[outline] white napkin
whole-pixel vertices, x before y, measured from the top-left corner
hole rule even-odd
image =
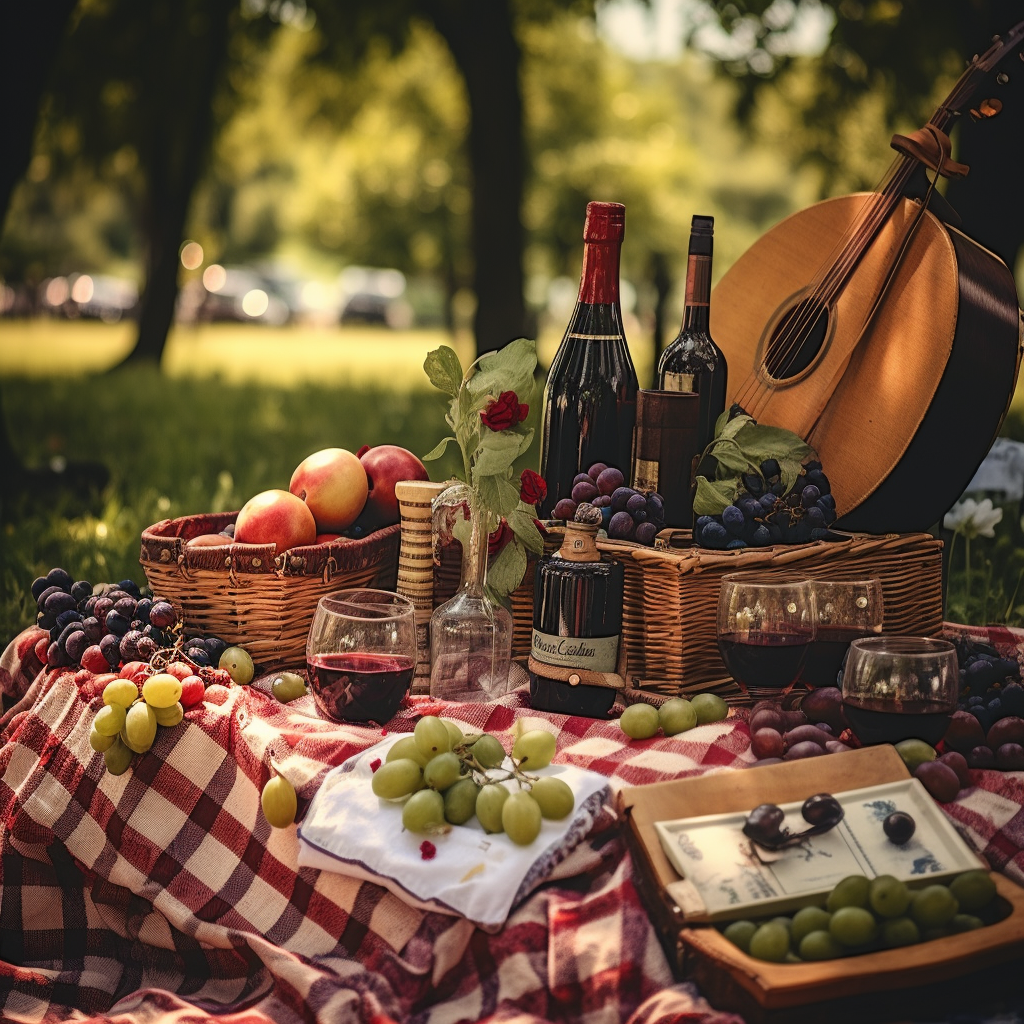
[[[543,821],[539,836],[529,846],[517,846],[505,834],[486,834],[475,817],[444,835],[423,835],[402,830],[402,804],[376,798],[371,789],[372,761],[383,761],[390,746],[402,737],[396,733],[343,763],[326,775],[299,828],[299,865],[328,870],[381,884],[404,901],[424,909],[465,917],[487,931],[499,931],[513,906],[544,881],[554,867],[587,835],[610,792],[605,778],[597,773],[565,765],[551,765],[533,774],[559,777],[571,787],[576,800],[574,814],[561,821]]]

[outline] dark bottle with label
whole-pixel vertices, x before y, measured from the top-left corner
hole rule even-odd
[[[540,558],[535,571],[533,625],[529,663],[532,704],[535,708],[569,714],[604,716],[614,702],[619,668],[624,572],[621,562],[603,559],[596,543],[598,523],[567,522],[561,547],[554,554]]]
[[[619,266],[625,210],[622,204],[591,202],[587,207],[581,280],[578,300],[564,336],[551,365],[545,387],[542,438],[541,473],[547,483],[547,494],[539,509],[542,517],[549,517],[558,499],[571,497],[574,478],[598,461],[620,469],[627,478],[630,473],[638,380],[625,340],[619,297]]]
[[[696,392],[699,397],[698,451],[703,451],[713,438],[716,421],[725,408],[727,376],[727,363],[724,355],[711,338],[709,327],[709,314],[712,268],[714,217],[694,215],[692,220],[688,254],[684,314],[679,334],[663,352],[658,364],[659,389],[667,391]]]

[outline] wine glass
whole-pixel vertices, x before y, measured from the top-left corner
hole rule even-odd
[[[809,648],[800,676],[800,681],[810,688],[837,686],[839,673],[851,641],[855,639],[881,634],[883,626],[883,600],[880,580],[874,578],[861,579],[831,579],[810,581],[814,592],[817,618],[815,637]]]
[[[882,636],[851,641],[843,670],[842,687],[844,716],[854,734],[863,744],[896,743],[904,739],[918,738],[933,746],[941,739],[956,708],[959,682],[955,646],[948,641],[930,638]]]
[[[816,615],[814,592],[808,580],[795,576],[764,577],[754,573],[732,573],[723,576],[717,610],[718,646],[726,666],[750,702],[762,699],[780,700],[792,687],[798,676],[810,644],[815,637]]]
[[[317,707],[323,715],[336,721],[384,723],[394,716],[411,685],[417,657],[415,607],[409,599],[391,592],[363,588],[337,591],[319,599],[307,639],[306,656],[310,687]]]

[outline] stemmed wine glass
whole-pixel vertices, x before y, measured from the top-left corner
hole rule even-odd
[[[363,588],[338,591],[319,599],[307,639],[306,656],[310,686],[316,705],[322,714],[336,721],[384,723],[394,716],[411,685],[417,657],[415,607],[409,599],[392,592]]]
[[[731,573],[723,577],[717,609],[718,646],[726,666],[749,700],[768,699],[780,700],[796,681],[816,628],[815,596],[809,580],[787,575],[769,578],[752,573]]]
[[[855,639],[881,634],[883,626],[883,601],[881,583],[877,578],[861,579],[831,579],[810,581],[815,594],[816,616],[816,635],[808,650],[807,656],[800,674],[800,681],[810,688],[838,686],[838,675],[851,642]]]
[[[943,737],[956,706],[959,683],[955,646],[948,641],[932,638],[884,636],[858,639],[851,643],[843,670],[842,687],[844,716],[855,735],[863,744],[896,743],[904,739],[919,738],[933,746]]]

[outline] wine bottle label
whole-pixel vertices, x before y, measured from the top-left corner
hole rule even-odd
[[[697,392],[696,374],[692,373],[683,373],[679,372],[665,371],[661,389],[666,390],[684,392]]]
[[[638,458],[634,461],[633,476],[633,486],[636,491],[659,491],[659,462]]]
[[[532,634],[531,655],[538,661],[552,665],[584,669],[599,672],[615,672],[618,660],[619,636],[579,638],[551,635],[534,628]]]

